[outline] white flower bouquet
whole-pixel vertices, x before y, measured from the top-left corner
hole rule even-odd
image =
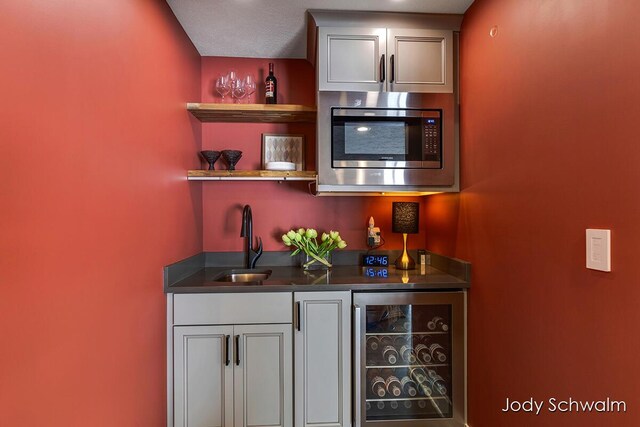
[[[340,236],[339,232],[331,230],[328,234],[323,232],[319,243],[318,240],[318,233],[315,229],[309,228],[307,229],[301,228],[297,230],[291,230],[282,236],[282,240],[286,246],[295,247],[295,249],[290,256],[294,256],[301,252],[307,255],[307,261],[302,265],[306,269],[316,263],[322,264],[326,269],[332,266],[329,256],[334,249],[343,249],[348,245]]]

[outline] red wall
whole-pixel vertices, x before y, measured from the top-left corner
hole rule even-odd
[[[0,94],[1,171],[0,296],[0,424],[10,426],[162,426],[166,419],[165,368],[165,300],[162,290],[162,266],[201,251],[201,187],[185,181],[185,170],[193,166],[194,153],[200,148],[200,127],[184,109],[184,101],[200,97],[200,58],[164,2],[147,0],[74,2],[57,0],[4,2],[0,16]]]
[[[239,236],[240,232],[242,205],[249,203],[252,208],[254,223],[254,235],[262,237],[265,250],[289,250],[282,243],[280,238],[289,228],[312,227],[321,230],[339,230],[351,249],[361,249],[366,247],[366,229],[369,217],[373,215],[377,225],[382,227],[383,236],[387,242],[384,249],[397,249],[402,247],[401,235],[391,233],[391,202],[399,200],[423,202],[421,198],[353,197],[310,197],[307,183],[247,182],[203,183],[203,223],[205,251],[241,251],[243,240]],[[213,88],[216,77],[234,68],[240,75],[253,74],[261,83],[268,72],[268,62],[274,62],[275,74],[278,80],[278,102],[308,105],[315,105],[315,80],[313,67],[305,60],[299,59],[276,60],[269,59],[202,57],[202,102],[223,102]],[[306,157],[307,169],[315,170],[315,124],[206,123],[202,125],[203,149],[238,149],[244,152],[236,169],[260,169],[261,159],[261,133],[292,134],[304,134],[306,139]],[[410,238],[410,247],[418,248],[425,238],[423,226],[420,235]],[[253,98],[259,103],[264,102],[264,86],[262,83]],[[221,158],[216,164],[216,168],[227,168]]]
[[[636,331],[640,321],[640,273],[636,256],[640,239],[640,199],[638,195],[640,154],[636,126],[640,112],[640,25],[640,3],[607,0],[521,1],[476,0],[464,18],[461,45],[461,97],[462,192],[458,195],[434,195],[427,200],[427,247],[468,260],[474,264],[469,317],[469,424],[474,427],[579,426],[640,426],[637,364],[640,346]],[[548,398],[594,400],[610,398],[627,401],[627,414],[568,413],[502,414],[506,398],[524,400],[532,397],[540,401]],[[596,272],[585,268],[585,228],[608,228],[612,230],[612,273]],[[495,24],[498,28],[498,36],[492,39],[488,33]]]

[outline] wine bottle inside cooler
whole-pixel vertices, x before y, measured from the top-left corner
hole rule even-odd
[[[398,402],[397,400],[393,400],[389,402],[390,408],[395,410],[396,409],[397,409],[399,405],[398,406]]]
[[[265,96],[266,104],[277,104],[277,80],[274,74],[274,64],[269,62],[269,74],[265,80]]]
[[[379,340],[378,336],[372,335],[367,337],[366,342],[368,348],[372,351],[377,351],[379,347]]]
[[[401,347],[400,352],[401,357],[403,361],[409,364],[413,364],[416,363],[416,356],[414,350],[409,344],[406,344]]]
[[[427,375],[422,368],[412,368],[409,375],[414,381],[417,386],[424,396],[432,396],[432,388],[430,387],[430,383]]]
[[[408,340],[408,336],[404,335],[395,335],[393,339],[393,345],[397,348],[401,348],[401,346],[407,344]]]
[[[391,395],[395,397],[399,397],[402,393],[402,386],[398,378],[394,375],[388,375],[385,382],[387,392]]]
[[[423,363],[427,364],[431,363],[432,359],[431,354],[428,347],[424,344],[421,343],[416,346],[414,351],[416,355],[417,360]]]
[[[387,363],[391,365],[395,365],[397,363],[398,357],[398,352],[395,347],[392,346],[392,345],[388,345],[383,348],[383,352],[382,354],[384,359]]]
[[[417,394],[417,390],[416,383],[408,376],[404,376],[401,380],[401,384],[403,391],[405,395],[411,397],[415,397]]]
[[[429,352],[431,356],[432,359],[441,363],[442,363],[446,362],[447,358],[446,354],[443,347],[439,344],[438,343],[434,343],[429,346]]]
[[[371,390],[374,395],[380,398],[384,397],[386,394],[386,384],[384,379],[380,376],[380,372],[376,369],[372,369],[367,372],[367,376],[368,382],[371,386]]]
[[[412,401],[410,400],[404,400],[404,407],[407,409],[411,409],[412,407]]]
[[[407,332],[411,330],[411,321],[405,317],[401,318],[400,318],[393,323],[390,327],[390,329],[396,332]]]
[[[379,336],[379,346],[382,347],[388,346],[393,344],[393,339],[388,335],[381,335],[383,336]]]
[[[427,369],[427,380],[430,384],[432,389],[436,390],[444,396],[447,392],[447,388],[444,380],[435,370]]]
[[[385,402],[383,401],[377,401],[377,407],[379,410],[383,410],[385,407]]]
[[[437,316],[435,316],[432,320],[427,323],[427,328],[432,331],[439,330],[446,332],[450,329],[449,328],[448,326],[441,317]]]

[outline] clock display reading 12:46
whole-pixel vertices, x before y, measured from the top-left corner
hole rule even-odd
[[[389,259],[388,255],[363,255],[362,265],[366,267],[387,267],[389,264]]]

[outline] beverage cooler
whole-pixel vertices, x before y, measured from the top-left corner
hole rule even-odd
[[[417,426],[450,427],[465,426],[465,294],[461,292],[441,292],[419,293],[406,292],[402,293],[354,293],[354,409],[355,427],[378,427]]]

